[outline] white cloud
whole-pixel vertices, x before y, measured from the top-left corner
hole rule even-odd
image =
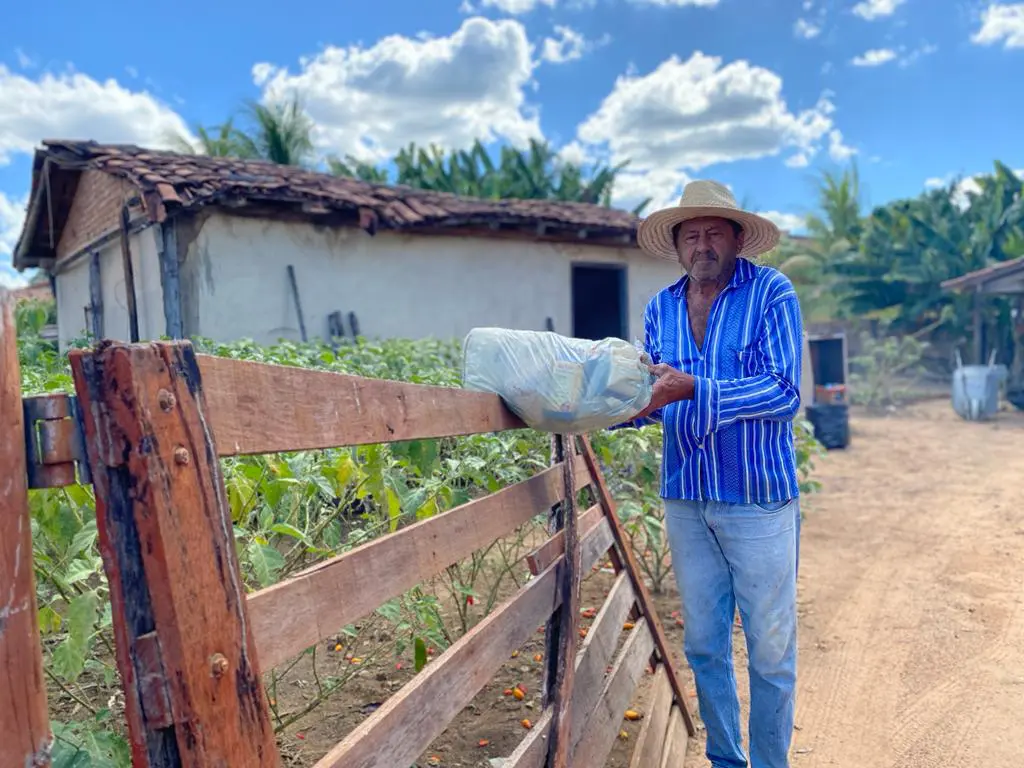
[[[29,69],[35,67],[37,62],[28,54],[22,49],[19,47],[15,49],[15,57],[19,67],[23,69]]]
[[[876,67],[898,59],[898,65],[905,68],[916,62],[919,58],[937,52],[938,46],[931,44],[925,44],[908,52],[905,46],[901,46],[896,50],[887,48],[869,50],[851,60],[851,64],[860,67]]]
[[[829,152],[830,158],[837,162],[845,162],[858,152],[853,148],[848,146],[844,143],[842,133],[838,129],[834,129],[829,132]]]
[[[806,225],[805,217],[795,214],[776,211],[759,211],[758,214],[763,217],[768,219],[777,225],[782,231],[790,233],[799,232],[804,230]]]
[[[573,141],[562,147],[558,152],[559,159],[563,162],[581,166],[592,162],[592,158],[584,147],[577,141]]]
[[[865,20],[871,21],[876,19],[890,16],[894,14],[898,7],[904,4],[907,0],[863,0],[853,7],[853,13]]]
[[[167,146],[169,133],[189,135],[186,125],[179,115],[146,92],[129,91],[113,79],[100,82],[80,73],[69,71],[60,74],[44,73],[36,80],[17,74],[0,64],[0,165],[6,164],[14,153],[31,153],[43,138],[93,139],[102,142],[135,143],[152,147]]]
[[[952,197],[953,203],[964,210],[969,204],[969,194],[979,194],[981,190],[978,180],[987,176],[991,176],[992,172],[987,172],[958,177],[954,174],[948,174],[944,177],[929,177],[924,183],[924,189],[929,190],[947,187],[955,182]],[[1014,174],[1019,178],[1024,178],[1024,169],[1014,169]]]
[[[691,179],[687,173],[665,168],[650,170],[646,172],[634,172],[628,169],[618,174],[613,191],[613,204],[621,209],[631,210],[650,197],[650,201],[640,214],[647,215],[654,211],[678,204],[683,188]]]
[[[686,62],[672,56],[647,75],[627,74],[620,77],[599,108],[578,127],[578,139],[592,152],[603,150],[615,162],[631,160],[630,171],[664,169],[695,171],[715,163],[772,156],[789,149],[806,161],[814,156],[835,128],[831,117],[834,107],[827,93],[813,106],[797,113],[790,110],[782,96],[782,79],[775,73],[741,59],[723,66],[721,58],[695,52]]]
[[[817,37],[823,32],[828,13],[828,8],[826,4],[822,3],[816,8],[815,0],[805,0],[802,4],[803,16],[796,21],[793,28],[793,32],[796,37],[809,40]]]
[[[897,58],[897,53],[891,49],[871,49],[862,54],[855,57],[850,61],[854,66],[865,67],[870,67],[879,66]]]
[[[794,34],[798,37],[805,39],[812,39],[820,35],[823,27],[807,19],[799,18],[794,26]]]
[[[635,4],[652,5],[662,7],[681,7],[685,6],[708,7],[714,7],[718,5],[721,0],[628,0]]]
[[[608,34],[595,41],[587,40],[582,33],[563,25],[555,25],[554,30],[555,36],[544,39],[541,48],[541,58],[545,61],[556,64],[581,59],[586,52],[611,42]]]
[[[451,36],[414,39],[398,35],[385,37],[371,46],[328,47],[318,54],[301,60],[298,72],[259,62],[252,69],[254,81],[263,88],[263,97],[268,102],[298,94],[315,124],[314,138],[321,148],[371,161],[386,159],[413,140],[420,146],[434,143],[447,148],[468,146],[477,138],[484,142],[503,139],[520,146],[541,134],[537,112],[526,104],[524,89],[531,82],[535,64],[525,30],[518,21],[506,19],[496,21],[476,17],[468,19]]]
[[[13,270],[11,263],[11,257],[22,227],[27,203],[27,196],[20,200],[10,198],[0,191],[0,284],[9,287],[16,287],[26,284],[27,280],[21,275]]]
[[[464,13],[474,13],[483,8],[491,8],[512,15],[521,15],[529,13],[542,4],[552,9],[556,4],[557,0],[480,0],[479,6],[474,6],[470,0],[465,0],[459,10]]]
[[[1007,49],[1024,47],[1024,3],[998,5],[993,3],[988,6],[982,14],[981,27],[971,38],[972,42],[981,45],[990,45],[1001,42]]]

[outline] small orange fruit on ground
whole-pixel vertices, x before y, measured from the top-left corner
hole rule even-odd
[[[520,722],[521,726],[526,729],[531,729],[532,727],[532,722],[528,719],[523,718]]]
[[[480,739],[478,742],[478,747],[485,747],[489,745],[489,740],[487,739]]]
[[[543,655],[538,653],[533,658],[534,662],[539,662],[543,660]]]
[[[627,631],[632,630],[635,626],[633,622],[625,622],[623,626],[623,629]]]
[[[626,710],[624,714],[625,719],[629,721],[634,721],[638,720],[642,718],[642,714],[634,710]]]
[[[518,687],[513,689],[512,694],[516,700],[524,700],[525,696],[524,692]]]
[[[343,650],[343,646],[339,643],[334,646],[334,651],[339,652]]]
[[[505,688],[502,694],[506,696],[513,695],[513,689],[509,688]]]

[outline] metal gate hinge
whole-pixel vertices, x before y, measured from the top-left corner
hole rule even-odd
[[[27,459],[28,487],[34,489],[63,487],[76,484],[91,484],[91,476],[85,447],[83,426],[77,396],[64,394],[23,397],[23,405]]]

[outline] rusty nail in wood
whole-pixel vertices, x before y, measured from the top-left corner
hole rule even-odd
[[[176,401],[174,394],[165,389],[161,389],[158,394],[158,401],[159,405],[163,411],[168,412],[174,408]]]
[[[177,464],[184,466],[189,464],[190,460],[190,455],[187,449],[179,445],[174,451],[174,459]]]
[[[214,653],[210,658],[211,673],[213,677],[218,678],[222,677],[228,670],[229,663],[225,656],[220,653]]]

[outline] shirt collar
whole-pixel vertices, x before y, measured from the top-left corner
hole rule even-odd
[[[739,257],[736,261],[734,272],[727,286],[727,289],[735,288],[753,278],[756,272],[756,267],[747,258]],[[688,275],[684,273],[682,277],[668,289],[678,299],[684,296],[687,283],[689,279]]]

